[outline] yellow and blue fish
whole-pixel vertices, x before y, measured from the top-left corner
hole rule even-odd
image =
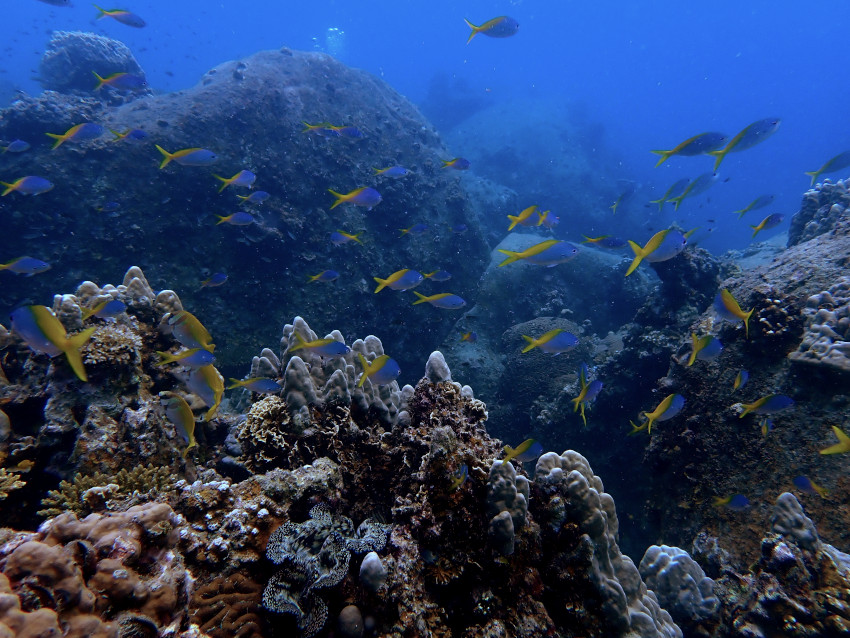
[[[64,354],[75,375],[83,382],[87,382],[87,377],[80,351],[97,327],[91,327],[73,335],[68,336],[63,325],[50,309],[44,306],[34,305],[18,308],[11,313],[11,319],[12,327],[21,337],[31,349],[54,357],[61,353]]]

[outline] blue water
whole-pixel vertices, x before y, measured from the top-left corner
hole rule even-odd
[[[850,86],[841,79],[846,53],[845,4],[834,0],[807,4],[786,2],[541,2],[349,1],[296,3],[189,0],[140,0],[119,5],[140,14],[149,26],[136,30],[109,19],[95,20],[97,12],[89,3],[78,1],[70,8],[54,7],[36,0],[6,1],[0,26],[0,98],[8,102],[14,89],[38,93],[37,66],[52,29],[90,30],[120,39],[132,49],[156,91],[173,91],[193,85],[205,71],[223,61],[282,46],[328,51],[348,64],[375,73],[416,103],[424,99],[430,79],[438,72],[463,80],[493,103],[521,98],[580,103],[605,130],[605,142],[619,160],[610,173],[640,184],[636,204],[624,211],[634,222],[647,213],[642,203],[659,195],[680,176],[694,177],[711,169],[711,157],[674,158],[656,170],[651,148],[668,148],[697,133],[716,130],[731,136],[749,123],[767,117],[780,117],[780,131],[760,146],[725,158],[718,183],[703,196],[687,201],[674,217],[686,228],[714,229],[701,243],[716,252],[749,245],[752,225],[773,212],[784,213],[785,223],[759,237],[765,240],[784,231],[810,181],[802,172],[813,170],[831,157],[850,148],[850,131],[846,117]],[[477,24],[503,13],[518,19],[519,34],[503,41],[478,35],[468,46],[464,16]],[[776,196],[773,206],[751,213],[741,222],[731,212],[770,192]],[[565,222],[571,211],[558,211]]]

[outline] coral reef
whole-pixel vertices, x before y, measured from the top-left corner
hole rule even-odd
[[[529,481],[523,476],[518,476],[513,465],[496,460],[491,467],[487,483],[487,515],[491,517],[488,532],[495,546],[502,555],[511,555],[514,551],[516,533],[525,526],[529,495]]]
[[[805,242],[819,235],[828,233],[838,226],[847,227],[848,223],[847,209],[850,204],[850,194],[847,189],[847,184],[843,179],[833,183],[827,179],[805,193],[803,197],[800,210],[792,216],[788,237],[787,246],[791,247]]]
[[[829,289],[809,297],[803,312],[806,323],[805,333],[797,351],[788,354],[790,361],[806,364],[826,366],[845,373],[850,372],[850,277],[842,277]]]

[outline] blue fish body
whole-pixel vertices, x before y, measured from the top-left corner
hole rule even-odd
[[[17,180],[13,183],[0,182],[5,188],[2,194],[4,196],[9,194],[10,192],[15,191],[24,195],[37,195],[51,190],[54,186],[52,182],[40,176],[26,176]]]
[[[722,343],[716,338],[712,337],[708,344],[697,353],[696,358],[705,361],[712,361],[718,357],[722,351],[723,347]]]
[[[207,166],[216,162],[218,158],[215,153],[207,149],[197,149],[180,157],[175,158],[174,161],[181,165],[188,166]]]
[[[735,494],[730,501],[726,506],[728,508],[734,511],[742,511],[746,509],[750,506],[750,502],[748,498],[741,494]]]
[[[589,383],[587,391],[585,395],[584,402],[587,403],[594,401],[603,388],[603,383],[599,380],[594,380]]]
[[[772,397],[759,407],[752,410],[751,413],[759,415],[766,415],[775,413],[791,407],[796,403],[791,398],[784,395],[773,395]]]
[[[179,360],[177,363],[183,366],[194,368],[199,368],[211,364],[215,362],[215,356],[207,350],[200,348],[194,353]]]
[[[380,193],[376,190],[370,187],[365,187],[356,195],[347,201],[356,205],[365,207],[369,209],[379,204],[382,200]]]
[[[63,351],[47,337],[37,322],[36,317],[30,306],[24,306],[13,311],[10,316],[13,329],[18,333],[31,349],[41,352],[53,357],[61,353]]]
[[[29,276],[35,275],[50,269],[50,264],[41,260],[25,256],[8,263],[9,264],[0,264],[0,270],[8,270],[14,273]]]
[[[127,307],[125,303],[118,299],[114,299],[109,302],[94,315],[103,319],[116,317],[125,312]]]
[[[242,211],[233,214],[227,221],[227,223],[237,226],[246,226],[252,224],[255,220],[254,216],[249,213]]]
[[[727,136],[721,133],[714,132],[711,132],[700,135],[685,147],[678,151],[678,155],[693,156],[706,153],[710,151],[718,149],[724,145],[727,140]]]
[[[271,379],[267,378],[259,378],[261,379],[256,379],[249,383],[241,386],[253,392],[260,393],[267,393],[271,394],[280,392],[282,388],[278,383]]]
[[[438,308],[450,310],[460,309],[466,305],[466,301],[457,295],[451,294],[450,295],[428,302],[433,306]]]
[[[323,345],[309,348],[311,352],[313,352],[321,356],[332,357],[342,356],[350,352],[350,347],[343,343],[335,340],[333,342]]]
[[[270,197],[269,193],[262,191],[256,191],[247,196],[241,196],[243,200],[249,203],[259,204],[265,201]]]
[[[409,270],[395,281],[387,285],[387,287],[398,291],[411,289],[419,285],[424,280],[424,276],[417,271]]]
[[[729,152],[736,152],[746,150],[765,140],[778,130],[780,123],[779,118],[766,118],[766,119],[758,121],[746,127],[745,131],[736,144]]]
[[[536,460],[543,452],[543,445],[538,441],[536,441],[525,451],[513,458],[523,463]]]
[[[655,263],[662,262],[671,259],[681,253],[685,248],[687,244],[687,239],[681,231],[672,229],[666,235],[659,247],[654,251],[644,258],[646,262]]]
[[[19,139],[15,139],[10,143],[3,149],[3,153],[9,152],[10,153],[21,153],[26,151],[30,149],[30,144],[23,140]]]
[[[680,413],[685,404],[685,400],[683,396],[677,393],[672,400],[670,405],[667,410],[660,415],[656,420],[657,422],[665,421],[674,417]]]
[[[577,255],[578,249],[573,245],[566,241],[562,241],[535,255],[525,258],[525,261],[533,264],[545,266],[552,266],[567,262]]]
[[[439,282],[444,282],[449,281],[452,277],[451,273],[444,270],[439,270],[432,273],[425,275],[425,277],[432,281]]]
[[[378,172],[378,174],[393,178],[398,178],[403,177],[410,174],[410,170],[402,166],[398,165],[393,166]]]
[[[579,339],[570,332],[564,331],[558,334],[544,343],[539,345],[540,350],[546,353],[555,355],[572,350],[579,343]]]
[[[452,226],[452,231],[456,234],[462,234],[468,231],[468,226],[465,224],[457,224]]]
[[[386,385],[397,379],[401,372],[399,364],[393,358],[388,358],[381,368],[369,376],[369,380],[374,384],[381,385]]]

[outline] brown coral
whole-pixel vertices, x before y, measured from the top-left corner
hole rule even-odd
[[[263,612],[260,603],[263,586],[243,575],[237,573],[230,576],[218,578],[195,591],[192,598],[193,613],[192,621],[198,624],[201,630],[213,638],[262,638],[265,623],[262,617]]]

